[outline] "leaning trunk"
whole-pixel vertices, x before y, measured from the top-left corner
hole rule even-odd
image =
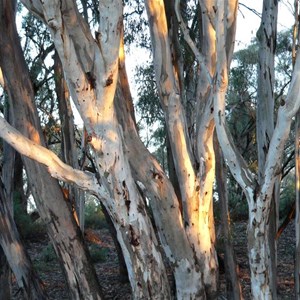
[[[276,45],[277,25],[277,19],[278,3],[272,0],[264,0],[263,4],[261,24],[257,34],[259,45],[258,80],[256,129],[258,161],[258,181],[261,186],[264,180],[263,174],[265,169],[266,158],[269,148],[269,144],[273,134],[274,128],[274,86],[275,80],[274,61]],[[270,267],[269,274],[270,283],[272,294],[272,299],[277,299],[277,270],[276,261],[277,251],[276,238],[278,219],[277,211],[279,190],[277,186],[280,184],[279,177],[274,189],[268,218],[270,219],[267,226],[268,234],[268,247],[270,251],[270,259],[268,263]]]
[[[47,168],[27,158],[23,159],[28,176],[29,184],[37,206],[40,215],[43,221],[47,226],[48,233],[54,245],[54,247],[63,265],[72,298],[79,299],[84,295],[96,299],[101,299],[101,294],[99,284],[93,267],[87,254],[87,250],[84,244],[82,236],[75,222],[70,209],[65,201],[60,187],[57,181],[52,178],[48,172]],[[2,1],[1,6],[1,27],[7,29],[1,32],[0,39],[0,63],[4,76],[6,89],[9,95],[10,105],[14,114],[15,125],[23,134],[31,139],[37,144],[43,143],[36,109],[33,104],[34,96],[29,74],[25,63],[15,25],[15,1]]]
[[[79,168],[78,157],[78,153],[76,145],[75,127],[72,112],[70,97],[66,82],[64,78],[63,72],[60,60],[56,51],[54,58],[55,85],[58,102],[59,115],[61,123],[61,144],[63,161],[68,164],[74,168]],[[84,232],[84,205],[85,201],[84,196],[84,192],[79,190],[78,188],[74,186],[68,185],[68,195],[67,199],[71,204],[73,213],[76,218],[76,220],[80,227],[82,232]]]

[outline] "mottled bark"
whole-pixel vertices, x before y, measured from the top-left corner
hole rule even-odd
[[[44,20],[50,31],[57,51],[61,60],[70,93],[74,102],[78,109],[85,124],[89,139],[89,147],[96,169],[98,184],[98,190],[105,190],[105,198],[99,192],[98,196],[108,211],[118,234],[118,239],[123,251],[133,292],[135,298],[163,297],[168,298],[170,292],[166,272],[151,223],[146,213],[143,202],[133,181],[127,158],[123,150],[123,137],[116,119],[113,102],[118,75],[118,62],[120,39],[122,28],[122,1],[110,1],[104,0],[99,2],[100,19],[99,24],[99,31],[94,39],[86,23],[79,13],[75,2],[67,1],[46,1],[42,3],[35,1],[23,1],[29,9],[38,15]]]
[[[179,203],[174,188],[159,164],[144,145],[138,135],[136,127],[135,121],[132,117],[132,101],[125,68],[125,64],[124,49],[122,49],[119,65],[120,70],[119,74],[120,78],[116,94],[116,99],[115,103],[118,119],[124,130],[125,143],[129,160],[135,180],[143,184],[147,191],[146,195],[149,199],[159,238],[166,255],[172,267],[175,279],[176,289],[176,294],[178,299],[196,298],[205,299],[204,290],[198,287],[201,277],[201,273],[198,265],[194,258],[194,254],[188,240],[183,226]]]
[[[56,252],[62,263],[70,290],[71,297],[74,299],[79,299],[84,295],[89,298],[100,299],[101,295],[100,289],[95,272],[87,254],[81,233],[80,233],[69,208],[65,201],[60,187],[57,181],[52,178],[48,172],[47,168],[25,157],[23,161],[27,172],[30,188],[35,200],[40,215],[43,221],[47,226],[48,233],[54,245]],[[33,140],[35,144],[43,143],[39,122],[36,109],[33,104],[34,96],[29,74],[23,57],[19,39],[17,35],[14,18],[15,16],[15,1],[1,1],[1,12],[6,15],[0,17],[1,27],[7,30],[1,31],[0,40],[0,64],[4,75],[5,85],[10,101],[10,107],[12,108],[14,116],[14,125],[26,136]]]
[[[269,224],[271,201],[277,177],[281,169],[281,161],[285,143],[288,137],[292,120],[299,108],[300,102],[299,91],[300,76],[299,72],[300,62],[299,56],[296,61],[295,68],[286,101],[282,102],[278,110],[277,121],[276,126],[269,145],[269,149],[266,156],[264,171],[262,176],[265,180],[259,185],[256,181],[254,175],[250,172],[242,158],[235,148],[226,128],[225,113],[225,97],[228,81],[228,68],[226,52],[224,51],[226,43],[225,40],[230,19],[226,18],[226,13],[227,8],[223,1],[218,1],[217,45],[218,53],[217,67],[218,71],[216,79],[214,102],[214,114],[218,138],[227,163],[234,177],[243,189],[248,201],[249,209],[248,242],[248,253],[250,262],[251,276],[251,286],[253,299],[269,299],[273,297],[272,284],[270,284],[270,275],[272,271],[270,263]]]
[[[180,188],[182,204],[184,226],[203,275],[199,288],[200,293],[205,294],[211,298],[215,297],[217,289],[217,262],[213,239],[211,233],[211,225],[213,228],[212,215],[211,196],[214,173],[214,160],[212,140],[212,135],[208,135],[207,140],[201,140],[207,148],[205,152],[211,161],[209,162],[206,173],[199,176],[204,180],[200,181],[195,171],[195,159],[193,155],[191,142],[189,138],[186,119],[181,90],[181,83],[176,72],[176,62],[173,66],[172,55],[172,51],[170,47],[167,23],[163,1],[145,1],[149,21],[153,52],[157,86],[162,107],[164,111],[167,129]],[[183,24],[178,12],[179,4],[177,0],[176,5],[176,13],[181,24]],[[209,128],[209,132],[213,133],[213,124]]]
[[[257,81],[258,85],[257,95],[256,134],[258,161],[258,183],[262,185],[266,158],[269,148],[269,144],[273,134],[274,128],[274,89],[275,79],[274,64],[276,44],[277,26],[277,21],[278,5],[277,1],[269,0],[265,0],[263,3],[261,24],[257,34],[259,45],[259,56]],[[272,294],[272,299],[277,299],[277,252],[276,237],[278,222],[278,216],[277,211],[279,196],[279,189],[275,187],[273,197],[272,197],[269,217],[268,234],[270,250],[270,261],[271,271],[269,275]],[[280,181],[278,180],[277,186]]]

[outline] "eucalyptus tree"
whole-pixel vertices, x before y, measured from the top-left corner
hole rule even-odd
[[[250,170],[242,157],[232,142],[232,138],[226,129],[225,112],[225,97],[228,81],[228,58],[225,51],[226,39],[226,35],[231,32],[226,31],[226,6],[220,4],[218,11],[219,22],[217,27],[218,63],[217,69],[219,70],[216,80],[214,102],[214,114],[216,122],[216,128],[221,147],[230,169],[234,177],[242,187],[248,201],[249,209],[248,240],[249,257],[251,272],[251,282],[252,294],[254,299],[269,299],[276,298],[276,291],[273,290],[273,285],[270,280],[272,272],[269,233],[269,222],[271,207],[271,202],[274,189],[275,183],[281,171],[281,165],[285,142],[287,141],[291,126],[292,120],[299,108],[300,101],[299,94],[299,76],[300,58],[297,57],[294,70],[286,99],[283,98],[278,109],[276,125],[267,149],[265,149],[265,161],[263,164],[263,169],[260,169],[262,181],[258,181],[254,173]],[[262,22],[263,26],[268,26],[264,33],[271,36],[266,44],[267,52],[274,48],[274,38],[276,35],[272,23],[276,18],[277,2],[269,1],[263,1],[263,8],[264,12]],[[272,79],[269,83],[271,88],[273,78],[271,73],[269,79]],[[272,69],[272,64],[268,67]],[[273,114],[273,109],[269,112]]]
[[[76,299],[80,298],[82,294],[95,299],[101,298],[101,291],[96,276],[95,272],[92,266],[81,235],[66,201],[58,181],[52,178],[47,170],[47,168],[30,159],[23,157],[24,165],[26,169],[30,187],[43,222],[47,225],[47,230],[55,249],[64,269],[71,296]],[[16,1],[0,1],[1,27],[7,30],[1,31],[0,38],[0,65],[3,73],[4,83],[4,87],[7,92],[9,101],[9,106],[12,112],[14,126],[20,130],[24,136],[31,139],[31,143],[46,146],[43,138],[36,108],[34,104],[34,92],[27,66],[25,62],[15,24]],[[81,258],[78,261],[74,256],[74,252]],[[17,258],[22,261],[22,256]]]
[[[83,18],[74,0],[52,1],[22,0],[26,7],[45,24],[49,31],[60,60],[70,94],[82,118],[87,134],[87,147],[95,168],[94,173],[77,169],[63,162],[51,151],[26,137],[35,138],[27,133],[20,133],[0,117],[0,135],[22,154],[45,166],[41,184],[46,181],[51,190],[57,185],[49,175],[61,181],[74,184],[96,196],[106,208],[114,225],[127,267],[134,298],[139,299],[172,298],[171,291],[164,262],[160,251],[163,249],[174,275],[177,299],[215,299],[217,295],[217,280],[218,268],[215,250],[215,233],[212,209],[213,183],[215,176],[215,159],[213,135],[215,129],[227,163],[234,177],[243,189],[249,204],[249,256],[251,269],[252,291],[254,299],[268,299],[272,294],[270,283],[270,246],[268,236],[268,220],[273,189],[292,118],[298,108],[298,73],[294,72],[287,99],[280,104],[275,132],[269,136],[270,142],[259,177],[265,180],[258,180],[241,156],[234,145],[226,125],[225,101],[230,63],[233,55],[238,0],[202,0],[198,2],[181,1],[145,0],[150,34],[156,85],[179,186],[179,193],[175,192],[174,185],[157,161],[149,152],[139,137],[133,111],[133,105],[125,65],[123,14],[123,1],[99,0],[98,28],[94,33],[87,21],[88,15],[83,4]],[[61,212],[44,211],[45,219],[49,220],[50,233],[54,221],[58,235],[52,235],[54,242],[59,243],[65,229],[68,233],[66,241],[70,241],[75,229],[71,213],[65,211],[65,222],[60,222]],[[90,267],[85,261],[85,252],[81,251],[77,266],[73,260],[68,261],[76,275],[81,266]],[[265,0],[264,5],[272,21],[276,17],[269,1]],[[189,65],[183,63],[183,56],[187,50],[191,52]],[[64,250],[65,258],[70,257],[73,246],[72,242]],[[13,69],[3,68],[5,78],[9,78]],[[19,102],[25,103],[26,92],[17,96]],[[151,219],[145,201],[146,197],[153,213]],[[96,287],[90,298],[101,297]],[[8,53],[5,61],[1,61],[1,68],[9,59]],[[300,63],[299,58],[294,68],[298,70]],[[275,44],[264,41],[269,48]],[[45,207],[40,200],[41,212]],[[155,223],[156,233],[151,222]],[[192,103],[192,110],[187,106]],[[23,159],[29,164],[30,159]]]

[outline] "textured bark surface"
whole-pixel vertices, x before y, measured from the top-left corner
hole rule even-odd
[[[221,1],[219,1],[217,34],[218,56],[218,76],[216,79],[216,92],[214,98],[214,115],[216,122],[216,127],[219,141],[228,165],[234,177],[243,189],[248,201],[249,209],[248,242],[249,256],[251,272],[251,281],[252,295],[254,299],[268,299],[272,298],[272,286],[270,283],[270,275],[272,272],[270,262],[269,225],[269,220],[271,201],[278,172],[280,171],[282,154],[284,150],[284,146],[289,134],[292,118],[298,110],[300,102],[299,91],[299,86],[300,78],[299,73],[300,61],[299,57],[297,58],[295,68],[286,101],[283,101],[278,111],[276,126],[272,137],[269,146],[265,160],[265,165],[263,175],[264,180],[259,186],[253,175],[249,170],[240,155],[236,150],[226,129],[225,118],[225,97],[228,81],[228,67],[226,54],[224,50],[226,44],[225,40],[229,20],[225,17],[226,5]]]
[[[258,181],[260,185],[263,183],[263,175],[267,153],[269,149],[269,145],[274,129],[274,104],[275,100],[274,95],[275,73],[274,70],[276,42],[277,28],[278,1],[267,0],[263,2],[261,25],[257,33],[259,45],[259,56],[257,81],[258,85],[257,96],[256,135],[258,159]],[[271,203],[268,225],[268,235],[270,250],[270,274],[269,274],[272,297],[272,299],[277,299],[277,248],[276,237],[278,222],[277,208],[279,204],[279,193],[280,191],[278,187],[280,179],[274,187],[274,191]]]
[[[136,181],[141,183],[147,192],[145,196],[150,199],[150,206],[152,211],[159,237],[167,258],[168,258],[174,271],[176,287],[176,294],[178,299],[182,299],[198,297],[204,297],[197,286],[201,279],[201,274],[193,255],[194,255],[184,229],[178,200],[174,188],[159,164],[144,145],[138,135],[135,122],[132,118],[131,110],[132,106],[132,102],[125,67],[124,57],[120,55],[120,79],[116,94],[116,100],[115,105],[119,121],[123,128],[127,151],[130,164],[133,171],[133,175]]]
[[[181,196],[184,226],[203,275],[203,280],[199,286],[199,290],[200,294],[205,294],[211,298],[215,297],[217,286],[217,264],[216,255],[214,247],[214,236],[210,232],[214,232],[211,213],[212,189],[214,173],[214,161],[212,137],[213,128],[213,123],[208,125],[207,138],[202,140],[205,150],[203,154],[207,157],[207,162],[204,158],[204,167],[206,170],[200,173],[201,181],[197,176],[195,169],[195,159],[193,155],[191,142],[189,138],[185,113],[179,79],[180,75],[175,72],[178,68],[172,59],[175,57],[170,47],[167,23],[163,1],[147,1],[145,2],[149,20],[155,71],[158,91],[160,99],[164,112],[167,130],[180,189]],[[176,11],[179,21],[183,24],[178,13],[179,2],[177,0],[176,5]]]
[[[79,168],[78,156],[79,156],[76,145],[75,128],[71,105],[70,101],[70,97],[66,82],[64,78],[63,72],[60,60],[57,53],[55,53],[54,60],[54,74],[56,88],[56,92],[58,100],[58,105],[59,113],[61,124],[61,137],[62,141],[61,144],[63,161],[74,168]],[[73,212],[79,225],[82,232],[84,232],[84,192],[79,190],[77,187],[68,185],[68,198],[67,200],[71,203]]]

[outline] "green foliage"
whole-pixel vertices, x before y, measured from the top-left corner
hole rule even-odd
[[[57,258],[55,251],[51,243],[49,243],[41,252],[39,256],[39,259],[44,262],[52,262],[56,260]]]
[[[94,263],[102,262],[106,261],[107,256],[108,252],[108,249],[106,248],[98,248],[100,247],[96,245],[93,245],[89,246],[89,251],[91,258]]]
[[[94,229],[107,228],[107,223],[104,215],[100,205],[98,204],[93,200],[89,200],[86,205],[85,208],[85,227],[88,228]]]

